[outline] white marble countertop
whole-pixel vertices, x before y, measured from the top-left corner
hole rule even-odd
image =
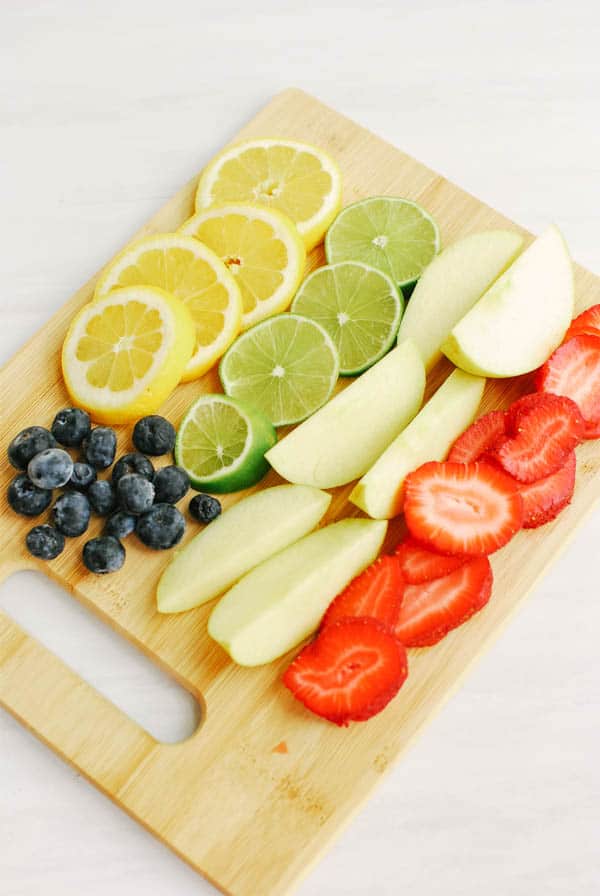
[[[142,0],[4,0],[0,5],[0,361],[4,360],[274,93],[291,84],[309,90],[536,232],[553,220],[562,228],[578,261],[600,272],[600,123],[600,7],[595,0],[398,0],[394,3],[310,3],[258,0],[251,4]],[[493,648],[299,890],[300,896],[394,896],[409,889],[419,896],[593,896],[600,891],[600,699],[598,558],[599,507]],[[197,896],[216,892],[6,715],[0,714],[0,893],[4,896],[105,896]],[[100,643],[90,653],[89,678],[101,689],[136,704],[139,718],[148,717],[159,691],[170,700],[169,688],[143,676],[139,661]],[[43,629],[53,647],[67,657],[81,619],[62,625],[43,581],[30,576],[21,586],[16,579],[0,588],[0,606]]]

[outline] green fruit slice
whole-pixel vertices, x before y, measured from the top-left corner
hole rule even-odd
[[[276,433],[269,420],[260,412],[226,396],[219,394],[207,394],[200,397],[189,409],[180,425],[175,445],[175,459],[177,464],[186,470],[194,487],[216,493],[229,493],[250,487],[260,480],[270,468],[264,456],[267,450],[276,443]]]
[[[366,264],[350,261],[321,267],[314,271],[302,284],[292,305],[292,311],[310,318],[323,326],[332,338],[338,351],[341,375],[350,376],[361,373],[370,367],[390,349],[397,333],[404,308],[404,304],[393,281],[385,274]]]
[[[374,197],[353,203],[341,211],[329,229],[325,241],[325,252],[329,264],[351,260],[365,263],[385,273],[408,295],[422,272],[439,250],[440,242],[438,226],[432,217],[417,204],[409,200],[393,197]]]
[[[285,313],[266,319],[243,333],[226,352],[219,366],[220,377],[226,394],[260,410],[276,426],[297,423],[309,416],[326,402],[331,395],[339,373],[339,359],[333,340],[321,325],[297,314]]]

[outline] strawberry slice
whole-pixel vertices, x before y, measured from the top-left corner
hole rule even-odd
[[[444,577],[420,584],[407,586],[398,622],[394,630],[397,638],[407,647],[423,647],[433,645],[442,639],[448,632],[462,624],[487,603],[491,595],[493,579],[491,567],[487,556],[471,560],[456,570]]]
[[[315,640],[304,648],[283,674],[283,683],[312,712],[341,726],[347,726],[350,721],[364,721],[381,711],[396,694],[406,679],[408,672],[406,649],[389,628],[373,618],[342,619],[324,628]]]
[[[424,547],[413,538],[409,536],[395,548],[395,553],[405,580],[409,584],[421,584],[447,575],[471,559],[469,556],[454,556],[444,555]]]
[[[343,618],[354,617],[368,617],[377,619],[392,628],[398,619],[405,584],[398,560],[395,556],[382,556],[351,581],[349,585],[333,600],[326,612],[322,622],[322,628]]]
[[[537,372],[536,385],[538,391],[568,397],[578,405],[585,423],[583,439],[597,438],[600,433],[600,336],[580,335],[570,339],[558,348]]]
[[[506,433],[505,415],[503,411],[495,410],[482,416],[464,431],[454,444],[448,457],[448,461],[455,462],[470,463],[478,460],[488,451],[492,449]]]
[[[503,468],[520,482],[529,483],[545,477],[559,470],[583,436],[584,422],[577,406],[570,398],[543,393],[534,393],[523,397],[513,404],[507,413],[507,438],[492,452]]]
[[[404,511],[409,530],[416,539],[438,551],[452,554],[487,555],[505,545],[521,527],[523,516],[522,500],[515,481],[503,471],[483,462],[470,464],[429,462],[410,474],[406,479]]]
[[[573,320],[564,338],[563,343],[576,336],[583,335],[588,335],[600,337],[600,304],[596,304],[583,312]]]
[[[576,468],[576,455],[572,451],[568,456],[566,462],[558,471],[533,483],[521,485],[520,490],[523,502],[524,516],[523,528],[536,528],[554,519],[564,507],[570,503],[574,491]]]

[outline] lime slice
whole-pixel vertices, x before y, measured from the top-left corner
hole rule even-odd
[[[302,284],[292,305],[292,310],[321,324],[331,336],[338,351],[341,375],[349,376],[358,374],[369,368],[391,348],[398,330],[404,306],[404,302],[393,282],[387,275],[367,265],[356,262],[342,262],[318,268]]]
[[[353,203],[341,211],[329,229],[325,241],[325,249],[327,260],[330,264],[348,260],[359,261],[372,266],[386,274],[408,295],[422,272],[439,250],[440,242],[438,226],[428,213],[417,204],[409,200],[392,197],[374,197]]]
[[[187,471],[194,488],[219,493],[227,493],[247,488],[259,481],[270,468],[264,457],[267,450],[276,443],[276,433],[268,419],[260,412],[224,395],[218,394],[205,394],[192,404],[179,427],[175,447],[175,459],[177,464]]]
[[[264,320],[242,334],[232,345],[222,359],[219,369],[221,380],[226,393],[259,409],[277,426],[299,422],[313,413],[329,399],[335,385],[339,371],[338,354],[331,337],[321,325],[297,314],[285,313]]]

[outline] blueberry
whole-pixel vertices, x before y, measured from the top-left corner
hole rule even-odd
[[[149,510],[154,501],[155,494],[154,485],[143,476],[135,473],[123,475],[117,482],[117,494],[120,507],[126,512],[136,515],[141,514]]]
[[[201,493],[194,496],[189,503],[189,511],[192,517],[202,523],[209,523],[220,515],[222,510],[221,504],[219,500],[207,494]]]
[[[169,503],[173,504],[183,498],[188,491],[190,486],[190,480],[188,475],[182,468],[175,465],[172,465],[159,469],[156,473],[154,477],[155,499],[156,503]]]
[[[172,424],[164,418],[158,415],[150,415],[141,419],[135,424],[132,438],[134,446],[141,452],[148,455],[159,456],[172,451],[175,443],[176,432]]]
[[[87,569],[96,574],[104,574],[117,571],[123,566],[125,559],[125,550],[118,539],[112,536],[103,535],[92,539],[85,544],[83,550],[83,562]]]
[[[8,457],[10,462],[16,469],[25,470],[30,460],[37,454],[49,448],[56,447],[56,442],[52,434],[46,429],[40,426],[30,426],[20,432],[11,442],[8,448]]]
[[[50,505],[52,498],[52,491],[41,489],[34,485],[26,474],[19,474],[12,481],[9,486],[7,493],[8,503],[15,512],[25,516],[36,516],[42,513]]]
[[[51,448],[38,453],[29,462],[27,470],[29,478],[39,488],[50,490],[61,487],[67,484],[73,471],[73,462],[70,456],[65,450],[58,448]]]
[[[90,504],[87,497],[83,493],[76,491],[68,491],[57,499],[52,510],[52,520],[57,529],[64,535],[70,537],[75,537],[84,533],[88,527],[91,513]]]
[[[92,483],[96,481],[97,477],[96,470],[90,464],[82,462],[74,462],[73,470],[69,482],[67,483],[68,487],[81,491],[87,490]]]
[[[31,529],[26,538],[26,544],[29,551],[33,556],[45,560],[50,560],[55,558],[63,551],[65,544],[65,540],[62,533],[52,526],[48,525],[38,525]]]
[[[113,463],[116,451],[116,434],[110,427],[95,427],[83,441],[82,445],[84,460],[97,469],[106,469]]]
[[[116,509],[117,501],[116,493],[112,483],[108,480],[98,480],[92,483],[88,490],[87,495],[88,499],[93,510],[96,514],[104,516],[109,515],[112,511]]]
[[[57,442],[67,447],[79,447],[83,441],[89,434],[91,430],[91,422],[89,414],[84,410],[77,408],[65,408],[58,412],[55,417],[51,428],[51,432]]]
[[[134,473],[138,474],[150,481],[153,481],[154,473],[154,468],[150,460],[142,454],[137,452],[133,452],[124,455],[116,463],[112,471],[112,480],[115,485],[122,476]]]
[[[104,527],[103,534],[112,536],[120,540],[128,536],[135,530],[136,522],[136,517],[123,511],[115,511],[108,519]]]
[[[169,549],[179,542],[183,536],[185,529],[185,519],[179,510],[170,504],[161,503],[155,505],[146,513],[139,517],[136,527],[136,533],[141,542],[152,549]]]

